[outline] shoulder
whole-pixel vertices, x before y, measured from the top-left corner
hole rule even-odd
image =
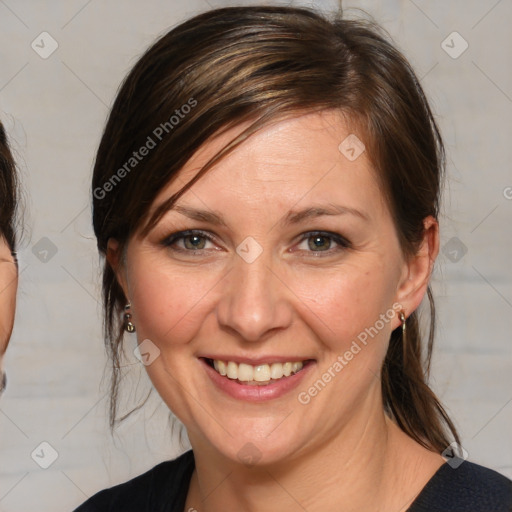
[[[454,467],[447,463],[443,464],[427,484],[411,506],[408,512],[512,512],[512,481],[497,472],[474,463],[464,461],[460,466]]]
[[[190,480],[194,467],[194,461],[193,452],[190,450],[174,460],[161,463],[145,473],[127,482],[99,492],[93,496],[75,510],[75,512],[106,512],[123,510],[123,512],[142,512],[146,511],[156,512],[162,510],[178,510],[184,506]]]

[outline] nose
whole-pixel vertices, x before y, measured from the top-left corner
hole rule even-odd
[[[262,255],[250,264],[236,254],[234,268],[227,274],[222,296],[217,305],[217,318],[221,328],[234,334],[245,341],[252,342],[262,341],[275,332],[285,329],[292,323],[292,303],[290,299],[291,292],[279,276],[276,269],[272,269],[270,260]]]

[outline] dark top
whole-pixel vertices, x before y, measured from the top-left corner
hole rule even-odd
[[[408,510],[408,512],[512,512],[512,481],[494,471],[464,460],[461,465],[454,469],[447,463],[443,464],[429,481]],[[190,481],[194,466],[193,452],[190,450],[174,460],[161,463],[149,471],[127,482],[99,492],[75,510],[75,512],[185,512],[184,509]]]

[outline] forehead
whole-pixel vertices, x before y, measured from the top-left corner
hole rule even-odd
[[[273,168],[277,166],[285,167],[303,160],[305,164],[318,163],[321,167],[328,164],[327,159],[337,158],[340,154],[338,148],[341,141],[350,132],[347,123],[339,112],[330,111],[293,116],[288,118],[277,120],[261,128],[247,139],[226,158],[222,162],[229,159],[231,164],[238,163],[241,159],[251,156],[251,160],[246,162],[246,166],[259,167],[263,170],[267,167]],[[233,127],[221,135],[213,138],[202,146],[192,157],[181,171],[182,176],[192,177],[194,173],[221,149],[251,124],[247,122]],[[321,142],[322,152],[318,151],[318,142]],[[324,162],[315,162],[320,158]]]
[[[352,203],[373,203],[375,211],[383,207],[383,198],[377,183],[375,173],[366,154],[363,137],[353,132],[345,117],[338,111],[325,111],[295,116],[279,120],[258,130],[203,175],[177,202],[201,203],[201,198],[208,197],[206,207],[229,206],[222,202],[230,196],[244,199],[247,205],[288,205],[302,201],[326,201],[343,200],[349,208]],[[156,207],[182,188],[214,156],[251,123],[244,123],[233,128],[205,143],[191,158],[177,175],[177,179],[160,192],[155,202]]]

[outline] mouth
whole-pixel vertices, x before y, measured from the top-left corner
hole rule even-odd
[[[241,385],[250,386],[265,386],[285,380],[301,372],[315,360],[309,359],[296,361],[276,362],[253,365],[245,363],[238,363],[234,361],[206,358],[201,358],[206,364],[221,376],[226,378]]]

